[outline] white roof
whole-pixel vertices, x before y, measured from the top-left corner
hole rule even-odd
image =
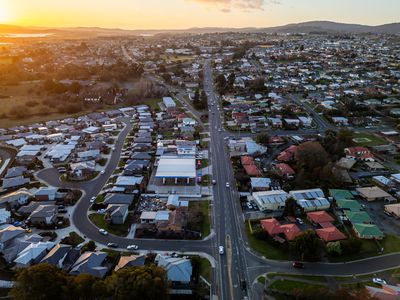
[[[164,156],[159,159],[156,175],[157,178],[196,178],[196,171],[195,158],[187,158],[167,157]]]
[[[156,218],[157,212],[153,211],[143,211],[141,214],[140,219],[149,220],[154,220]]]
[[[321,198],[325,197],[324,193],[321,189],[317,188],[316,189],[298,190],[291,191],[289,192],[292,197],[297,201],[302,200],[307,200]]]
[[[289,195],[285,191],[281,190],[271,190],[273,191],[254,192],[252,195],[259,204],[264,205],[270,203],[283,203],[288,199]]]

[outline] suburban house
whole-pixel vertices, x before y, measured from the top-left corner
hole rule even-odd
[[[103,252],[92,252],[88,251],[83,253],[71,267],[70,274],[74,275],[78,275],[84,273],[90,274],[94,276],[99,278],[103,278],[110,269],[105,265],[107,254]]]

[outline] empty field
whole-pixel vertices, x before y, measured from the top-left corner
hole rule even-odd
[[[366,133],[357,132],[355,133],[354,134],[353,140],[357,145],[362,146],[370,146],[370,147],[374,146],[387,144],[387,143],[384,139],[372,134]]]

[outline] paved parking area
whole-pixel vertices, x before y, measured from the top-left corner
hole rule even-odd
[[[369,214],[371,218],[374,222],[383,232],[387,234],[391,234],[400,235],[400,220],[388,215],[384,214],[384,205],[388,204],[387,202],[381,201],[374,202],[360,201],[360,203],[365,204],[365,211]]]

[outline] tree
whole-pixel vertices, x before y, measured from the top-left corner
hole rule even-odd
[[[300,259],[306,261],[314,261],[319,259],[323,249],[323,244],[322,242],[313,230],[306,230],[294,239],[291,245],[292,250],[295,256]]]
[[[226,90],[227,84],[227,82],[224,74],[219,74],[215,79],[215,83],[217,91],[221,94],[224,94]]]
[[[257,135],[255,140],[256,142],[256,143],[266,146],[268,143],[269,137],[267,133],[261,133]]]
[[[82,252],[91,251],[95,251],[96,249],[96,245],[94,241],[92,240],[91,240],[85,244],[82,248]]]
[[[247,87],[251,92],[258,93],[267,92],[268,90],[268,89],[265,85],[265,80],[263,77],[260,77],[256,78],[247,82]]]
[[[297,204],[294,198],[290,197],[285,202],[285,206],[283,214],[285,216],[290,216],[294,217],[296,214]]]
[[[107,291],[104,281],[97,278],[92,275],[88,274],[80,274],[77,276],[73,276],[69,279],[71,279],[71,287],[72,285],[71,293],[73,293],[75,299],[101,299],[106,295]]]
[[[352,237],[349,238],[349,239],[341,241],[341,246],[343,253],[344,254],[348,255],[349,254],[357,254],[361,251],[362,243],[359,239]]]
[[[135,299],[152,300],[161,300],[168,299],[168,282],[165,269],[152,265],[150,266],[125,268],[114,273],[105,280],[107,288],[112,299],[121,300]]]
[[[61,300],[66,299],[70,299],[70,288],[68,275],[54,266],[47,264],[39,264],[19,271],[16,277],[16,285],[11,289],[11,294],[15,299],[24,300],[34,300],[38,299],[43,300],[50,300],[57,299]]]
[[[327,252],[332,255],[340,255],[342,254],[342,250],[340,241],[334,241],[336,242],[331,242],[327,243],[326,248],[327,246]]]

